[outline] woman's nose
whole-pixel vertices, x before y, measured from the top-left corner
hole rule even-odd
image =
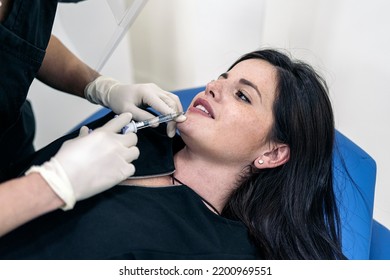
[[[210,82],[206,85],[206,95],[208,95],[215,99],[217,99],[221,97],[222,90],[223,86],[221,82],[218,80],[214,80]]]

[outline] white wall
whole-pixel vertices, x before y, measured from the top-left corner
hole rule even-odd
[[[261,43],[263,20],[263,0],[248,0],[242,1],[228,0],[150,0],[130,30],[132,42],[134,73],[137,82],[153,81],[166,89],[172,90],[202,85],[224,72],[228,66],[242,54],[259,47]]]
[[[131,81],[133,72],[135,82],[154,82],[168,90],[203,85],[224,71],[239,55],[262,46],[287,48],[296,56],[312,63],[321,71],[328,80],[335,112],[337,128],[368,152],[377,161],[378,169],[375,202],[374,217],[390,228],[390,189],[390,167],[387,160],[390,156],[390,148],[386,145],[390,135],[387,123],[390,119],[388,107],[390,103],[390,91],[386,81],[390,76],[390,57],[387,52],[390,48],[390,36],[388,36],[390,2],[385,0],[364,1],[360,0],[247,0],[243,1],[231,0],[149,0],[131,30],[131,48],[124,42],[103,70],[105,74],[112,75],[119,79]],[[81,100],[70,100],[57,97],[52,98],[39,87],[39,93],[33,93],[34,104],[50,103],[53,111],[45,112],[46,104],[36,110],[39,115],[37,142],[42,143],[50,140],[63,133],[95,109]],[[73,24],[79,26],[84,24],[86,18]],[[86,11],[89,17],[95,14]],[[87,44],[87,48],[93,48],[92,44]],[[128,66],[132,62],[133,68]]]

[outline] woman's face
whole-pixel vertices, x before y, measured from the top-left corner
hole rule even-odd
[[[228,72],[221,74],[218,79],[207,84],[205,91],[198,94],[192,101],[186,114],[187,120],[182,123],[178,123],[178,128],[187,146],[194,151],[208,157],[212,160],[227,164],[239,164],[246,166],[252,163],[255,159],[268,150],[270,143],[267,143],[267,137],[273,124],[273,116],[272,109],[276,93],[277,75],[276,68],[264,60],[250,59],[239,63]]]

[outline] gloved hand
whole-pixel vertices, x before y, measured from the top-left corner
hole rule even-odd
[[[84,92],[86,99],[95,104],[99,104],[108,107],[116,113],[119,114],[126,112],[132,113],[134,119],[139,121],[155,117],[148,112],[142,109],[150,106],[156,110],[163,114],[168,114],[176,112],[182,112],[183,110],[180,100],[176,95],[162,90],[154,84],[134,84],[132,85],[122,84],[116,80],[108,77],[101,76],[86,86]],[[174,137],[176,130],[176,122],[182,122],[186,120],[185,116],[181,115],[174,121],[167,124],[167,133],[169,137]]]
[[[124,126],[130,122],[132,117],[130,113],[125,113],[111,120],[101,127],[89,133],[87,127],[82,127],[77,138],[64,142],[57,154],[47,162],[40,166],[34,166],[25,173],[39,172],[58,196],[65,202],[64,210],[72,209],[76,201],[85,199],[110,188],[134,174],[135,169],[131,162],[139,157],[139,149],[135,146],[137,142],[137,137],[135,133],[121,134],[115,133],[120,131]]]

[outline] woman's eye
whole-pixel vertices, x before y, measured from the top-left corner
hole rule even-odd
[[[249,99],[244,93],[243,91],[239,90],[239,92],[238,90],[236,94],[237,96],[237,97],[245,102],[249,103],[249,104],[251,103]]]

